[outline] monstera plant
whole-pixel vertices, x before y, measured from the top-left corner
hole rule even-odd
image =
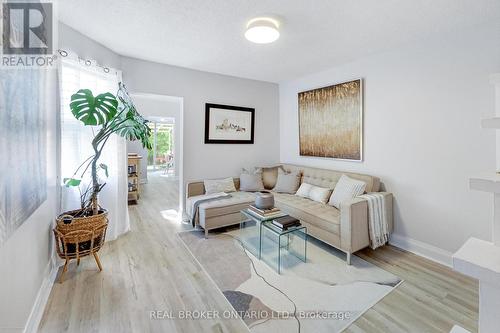
[[[84,161],[77,169],[71,178],[64,178],[64,184],[69,187],[79,187],[81,208],[78,213],[78,217],[90,216],[99,214],[98,194],[106,184],[99,175],[103,174],[108,178],[108,166],[99,161],[104,148],[110,137],[115,134],[132,141],[139,140],[145,148],[151,149],[151,144],[149,139],[151,135],[151,129],[147,126],[147,122],[137,111],[124,85],[120,83],[116,96],[108,92],[94,96],[89,89],[81,89],[71,96],[70,108],[73,115],[86,126],[93,126],[95,135],[91,142],[93,154]],[[90,170],[91,182],[84,186],[81,180]],[[95,127],[99,128],[95,132]]]

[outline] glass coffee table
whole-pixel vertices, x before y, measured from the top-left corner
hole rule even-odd
[[[307,229],[304,225],[291,227],[286,230],[277,227],[272,224],[272,220],[280,216],[286,216],[287,214],[283,213],[278,216],[263,219],[254,215],[246,209],[241,211],[243,219],[240,225],[240,233],[239,238],[245,248],[255,256],[276,270],[280,275],[281,273],[283,259],[288,256],[292,256],[304,262],[307,262]]]
[[[240,211],[242,215],[242,220],[240,223],[240,232],[238,237],[242,243],[246,250],[250,252],[256,257],[260,259],[261,253],[260,240],[262,223],[267,221],[271,221],[277,217],[283,216],[287,215],[283,213],[267,218],[262,218],[258,217],[250,212],[248,208]]]

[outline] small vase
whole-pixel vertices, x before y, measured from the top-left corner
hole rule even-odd
[[[270,209],[274,207],[274,198],[273,194],[268,191],[261,191],[256,193],[255,206],[259,209]]]

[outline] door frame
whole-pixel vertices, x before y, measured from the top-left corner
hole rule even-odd
[[[179,102],[180,107],[179,110],[178,120],[175,121],[174,130],[174,149],[177,147],[180,156],[175,156],[175,163],[178,163],[176,176],[178,177],[179,193],[179,213],[183,213],[184,199],[184,165],[183,161],[184,153],[184,101],[184,97],[139,92],[133,92],[129,94],[132,98],[136,97],[146,99],[169,102],[174,101]],[[145,118],[152,117],[164,117],[167,115],[155,114],[142,114]],[[180,131],[178,143],[176,139],[175,141],[176,131]]]

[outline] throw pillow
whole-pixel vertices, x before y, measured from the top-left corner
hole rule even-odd
[[[210,180],[204,180],[205,194],[211,194],[221,192],[235,192],[236,190],[234,183],[233,178],[229,178]]]
[[[342,202],[350,200],[364,193],[366,187],[366,183],[358,180],[353,179],[345,175],[342,175],[336,185],[328,203],[330,205],[340,209],[340,205]]]
[[[299,186],[300,182],[300,173],[296,172],[287,173],[280,169],[278,173],[277,181],[275,187],[272,189],[276,192],[280,193],[284,193],[295,194]]]
[[[323,204],[326,204],[332,192],[332,190],[328,188],[325,188],[317,186],[312,186],[309,192],[309,197],[311,200],[319,202]]]
[[[309,198],[309,194],[313,186],[313,185],[306,183],[302,183],[299,188],[295,194],[295,195],[300,196],[305,198]]]
[[[269,190],[274,188],[276,184],[278,175],[278,170],[284,170],[282,166],[280,165],[281,166],[269,167],[262,167],[262,176],[264,188]]]
[[[260,168],[248,169],[243,168],[240,177],[240,191],[255,192],[264,190],[264,187],[262,179],[262,171]]]

